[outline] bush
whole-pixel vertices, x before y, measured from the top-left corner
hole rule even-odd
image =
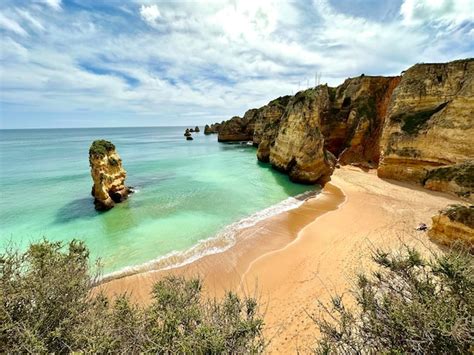
[[[115,148],[114,144],[108,141],[104,140],[95,140],[91,145],[89,151],[89,156],[92,157],[101,158],[108,154],[107,153],[112,151],[116,149]]]
[[[147,307],[138,307],[123,295],[112,301],[102,294],[93,295],[90,291],[96,280],[90,273],[88,265],[89,252],[82,242],[72,241],[64,251],[63,244],[45,241],[30,246],[27,252],[21,253],[10,247],[0,258],[0,352],[57,353],[83,352],[100,353],[110,352],[130,353],[147,352],[170,353],[257,353],[263,351],[262,322],[255,299],[239,297],[231,292],[222,300],[202,298],[202,282],[198,279],[187,279],[172,276],[165,278],[154,285],[152,304]]]
[[[406,247],[406,251],[398,254],[390,254],[380,251],[375,252],[374,259],[379,268],[369,275],[360,275],[353,294],[356,304],[355,311],[346,308],[341,296],[333,297],[331,307],[323,306],[323,315],[314,319],[322,335],[315,352],[323,354],[336,353],[374,353],[463,354],[472,352],[474,348],[474,265],[472,255],[463,250],[453,250],[443,255],[434,256],[431,260],[426,260],[415,250]]]

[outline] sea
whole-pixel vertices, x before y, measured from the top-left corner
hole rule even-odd
[[[136,128],[41,129],[21,130],[0,130],[0,247],[2,251],[11,246],[26,250],[29,244],[44,239],[66,242],[75,239],[83,240],[90,250],[91,261],[100,260],[104,274],[117,273],[161,260],[169,260],[167,267],[188,262],[207,254],[221,251],[233,245],[235,233],[277,213],[299,206],[306,196],[316,193],[316,187],[291,183],[287,176],[256,160],[256,148],[248,144],[232,144],[218,143],[216,135],[193,134],[194,140],[186,141],[183,135],[185,127],[142,127]],[[114,143],[127,173],[126,184],[136,191],[129,199],[106,212],[96,212],[91,193],[92,182],[88,158],[89,145],[96,139],[105,139]]]

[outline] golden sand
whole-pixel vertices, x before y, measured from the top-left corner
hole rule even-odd
[[[201,276],[204,280],[205,291],[208,295],[220,297],[227,289],[259,296],[265,315],[265,336],[270,341],[268,352],[281,353],[307,352],[314,343],[317,333],[309,315],[315,312],[317,299],[327,303],[331,294],[345,291],[350,287],[356,273],[365,270],[369,264],[370,250],[377,247],[392,248],[404,243],[424,248],[435,248],[424,233],[415,230],[419,223],[431,224],[431,217],[440,209],[459,200],[447,194],[433,192],[404,183],[379,179],[374,171],[365,172],[355,167],[344,167],[335,171],[330,182],[316,198],[309,199],[302,206],[267,219],[239,232],[236,244],[225,252],[206,256],[188,265],[167,271],[148,271],[108,281],[100,286],[108,296],[127,292],[133,300],[142,303],[149,303],[152,284],[166,273],[183,274],[187,276]]]

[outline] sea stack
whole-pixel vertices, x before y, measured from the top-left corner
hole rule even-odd
[[[200,131],[200,129],[197,125],[194,129],[194,132],[199,133]]]
[[[89,152],[89,159],[91,170],[91,175],[93,180],[92,195],[94,198],[94,203],[96,210],[105,211],[113,208],[115,204],[124,201],[128,196],[131,191],[130,188],[125,185],[126,173],[122,166],[122,161],[115,149],[114,143],[104,140],[95,140],[90,147]]]

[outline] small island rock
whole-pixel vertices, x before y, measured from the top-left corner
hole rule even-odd
[[[122,161],[115,149],[115,147],[111,142],[104,140],[96,140],[91,145],[89,151],[89,161],[91,169],[91,174],[93,181],[92,193],[96,210],[103,211],[113,208],[115,204],[121,202],[126,199],[131,192],[131,189],[125,185],[126,173],[122,166]]]

